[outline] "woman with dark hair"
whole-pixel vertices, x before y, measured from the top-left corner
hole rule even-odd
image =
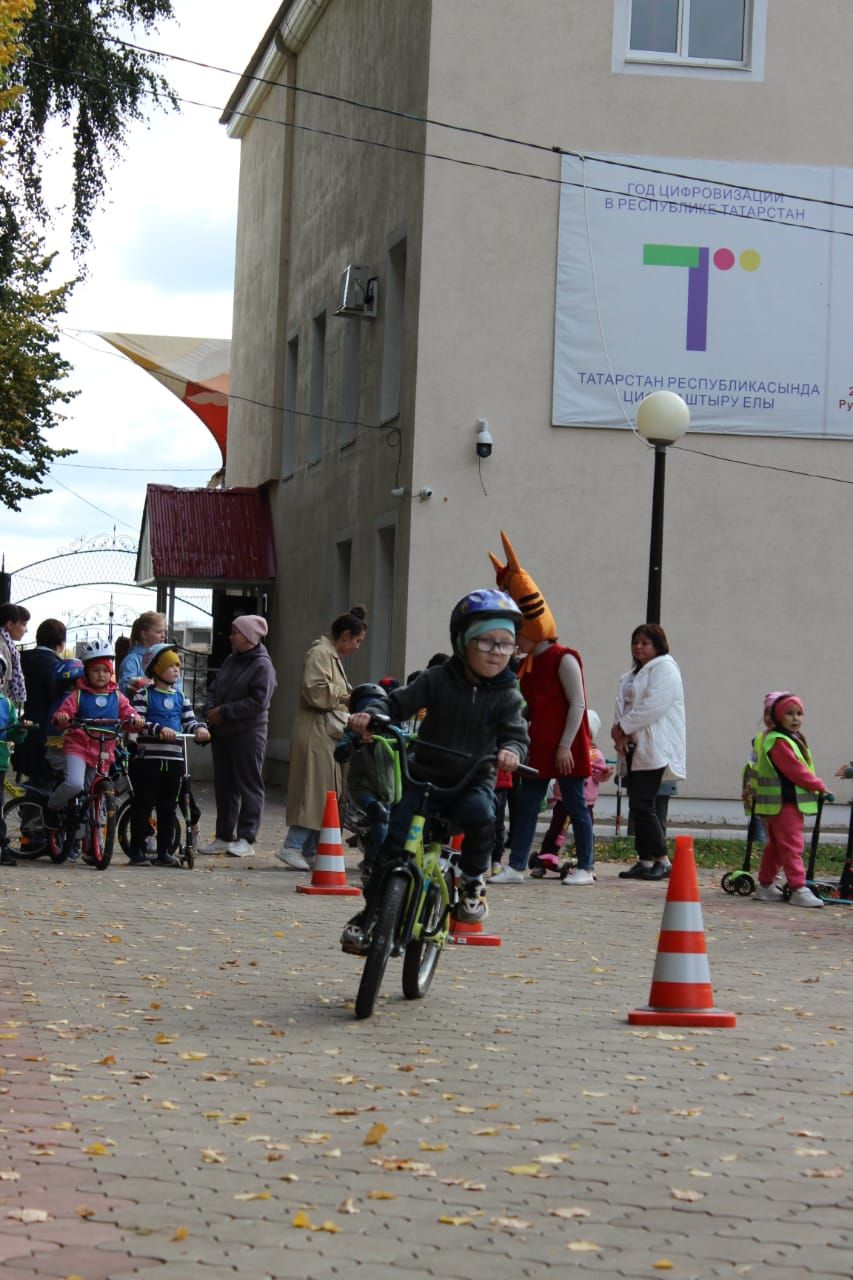
[[[21,657],[21,666],[27,693],[24,711],[25,718],[33,723],[26,739],[16,746],[14,757],[15,770],[24,774],[32,781],[43,779],[49,774],[45,759],[47,736],[52,729],[50,717],[64,694],[70,691],[70,685],[62,686],[57,683],[64,665],[63,658],[66,641],[66,625],[57,619],[49,618],[40,623],[36,632],[36,647],[25,650]]]
[[[351,688],[344,671],[343,660],[358,650],[366,634],[366,611],[363,605],[354,605],[331,623],[330,633],[315,640],[306,654],[300,684],[299,705],[292,728],[286,810],[288,832],[276,856],[286,867],[296,870],[309,870],[316,850],[322,825],[326,791],[340,791],[340,780],[333,754],[336,743],[342,736],[348,720]]]
[[[632,667],[620,680],[611,735],[620,760],[620,773],[627,778],[629,809],[633,822],[637,862],[619,876],[626,879],[661,880],[668,878],[670,866],[665,837],[656,809],[656,796],[663,777],[682,779],[686,776],[686,729],[684,695],[680,670],[670,654],[666,635],[660,624],[648,623],[636,627],[631,637]]]
[[[5,673],[0,678],[0,692],[4,693],[12,703],[22,707],[26,700],[26,688],[18,650],[18,646],[27,630],[30,614],[24,606],[7,603],[0,606],[0,655],[5,659],[6,665]]]

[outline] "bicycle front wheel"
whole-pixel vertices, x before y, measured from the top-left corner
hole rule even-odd
[[[6,825],[8,844],[16,859],[31,860],[49,852],[49,843],[48,834],[43,823],[43,811],[40,805],[23,797],[15,797],[3,807],[3,818]]]
[[[437,884],[431,884],[427,892],[421,917],[422,932],[420,938],[409,943],[406,949],[403,962],[402,981],[403,994],[408,999],[422,998],[427,992],[434,976],[442,948],[442,942],[423,935],[438,930],[443,910],[442,896]]]
[[[131,830],[131,817],[132,803],[131,799],[126,799],[118,810],[117,831],[117,837],[119,845],[126,856],[130,857],[132,847]],[[180,849],[181,835],[179,822],[173,822],[172,837],[170,843],[170,851],[171,855],[177,855]],[[153,819],[149,819],[149,828],[151,837],[156,837],[156,825]]]
[[[410,883],[408,877],[400,873],[391,875],[386,883],[379,906],[370,944],[355,1003],[356,1018],[363,1019],[369,1017],[373,1012],[390,954],[393,948]]]
[[[115,797],[111,787],[105,786],[96,788],[89,801],[90,852],[93,863],[98,870],[105,870],[109,865],[113,851],[116,829],[116,816]]]

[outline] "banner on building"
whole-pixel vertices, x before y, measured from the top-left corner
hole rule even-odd
[[[624,156],[577,159],[562,159],[555,330],[553,425],[627,426],[635,417],[637,402],[658,388],[678,392],[691,407],[691,430],[752,435],[852,438],[853,427],[853,170]]]

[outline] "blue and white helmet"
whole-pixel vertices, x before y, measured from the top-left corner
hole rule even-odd
[[[516,633],[523,619],[523,614],[510,595],[496,588],[484,588],[469,593],[462,597],[453,608],[450,621],[450,635],[454,653],[461,657],[464,652],[463,635],[473,622],[492,619],[506,623],[510,620]]]
[[[81,641],[77,646],[77,657],[85,664],[97,659],[115,660],[115,650],[112,641],[96,639]]]

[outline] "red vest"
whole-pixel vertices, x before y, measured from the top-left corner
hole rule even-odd
[[[579,664],[583,682],[583,669],[580,655],[572,649],[554,643],[537,656],[532,656],[530,668],[521,678],[520,688],[528,707],[530,739],[528,764],[537,769],[542,778],[556,777],[556,755],[569,710],[569,705],[559,678],[558,669],[562,658],[569,653]],[[591,774],[589,729],[585,711],[580,727],[571,745],[574,764],[568,776],[586,778]]]

